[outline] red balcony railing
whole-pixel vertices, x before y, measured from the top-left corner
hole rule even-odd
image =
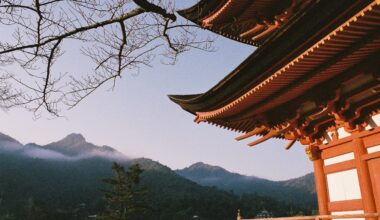
[[[367,218],[365,219],[372,218],[378,218],[380,217],[380,213],[366,213],[362,214],[353,214],[333,215],[328,215],[308,216],[299,216],[289,217],[269,218],[251,218],[247,219],[240,216],[240,214],[238,214],[237,220],[315,220],[334,219],[343,219],[362,218]]]

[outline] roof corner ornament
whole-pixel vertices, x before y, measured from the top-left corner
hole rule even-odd
[[[202,117],[201,117],[199,112],[196,112],[196,118],[195,116],[194,122],[198,124],[202,122],[207,121],[207,119],[206,119]]]

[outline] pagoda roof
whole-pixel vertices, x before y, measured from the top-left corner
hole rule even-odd
[[[281,27],[277,33],[269,39],[233,71],[207,92],[194,95],[170,95],[170,99],[178,104],[187,111],[196,115],[196,122],[206,121],[233,130],[274,137],[285,137],[284,125],[289,124],[292,118],[299,119],[299,114],[304,114],[303,118],[313,122],[325,126],[330,126],[334,124],[334,120],[327,116],[326,110],[331,111],[325,104],[334,100],[335,96],[344,97],[357,106],[371,104],[370,112],[377,111],[379,106],[379,94],[370,92],[379,86],[378,70],[359,69],[365,66],[376,68],[376,57],[380,56],[380,38],[379,34],[380,24],[380,1],[313,1],[303,12]],[[358,85],[362,90],[350,87],[352,77],[363,84]],[[359,70],[363,73],[359,76],[352,70]],[[310,131],[315,137],[322,134]],[[325,91],[319,87],[322,83],[325,87]],[[371,74],[363,74],[368,70]],[[337,91],[346,91],[341,94]],[[363,93],[367,95],[356,96]]]
[[[170,99],[181,106],[185,110],[193,114],[197,112],[210,111],[225,105],[246,93],[253,87],[261,82],[267,77],[271,75],[275,70],[280,68],[302,52],[306,50],[323,36],[330,32],[336,27],[336,23],[346,20],[352,14],[352,10],[347,12],[347,7],[354,11],[359,7],[357,2],[365,3],[369,1],[322,1],[316,4],[303,14],[298,16],[293,22],[288,24],[281,33],[263,46],[258,48],[245,60],[229,74],[209,90],[205,93],[186,95],[169,95]],[[355,3],[356,7],[346,5]],[[342,14],[346,9],[346,14]]]
[[[251,45],[260,46],[275,32],[293,16],[303,10],[313,0],[283,0],[279,1],[273,0],[200,0],[197,4],[187,9],[177,12],[187,19],[201,26],[226,37]]]

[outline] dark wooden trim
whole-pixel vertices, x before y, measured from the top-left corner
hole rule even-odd
[[[324,167],[324,172],[326,175],[328,174],[345,171],[348,170],[357,168],[356,167],[355,160],[353,159],[351,160],[350,160],[338,163],[325,166]]]
[[[349,211],[363,210],[363,204],[361,199],[353,199],[355,200],[351,200],[339,201],[329,202],[328,207],[328,208],[330,212]]]

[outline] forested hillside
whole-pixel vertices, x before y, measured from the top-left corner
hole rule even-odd
[[[304,176],[284,181],[273,181],[253,176],[247,176],[227,171],[221,167],[209,165],[200,162],[180,170],[175,170],[178,174],[199,184],[205,186],[214,186],[220,189],[232,192],[237,195],[247,194],[246,193],[272,197],[282,201],[291,202],[292,204],[296,204],[305,208],[310,209],[317,206],[314,178],[313,172]]]
[[[107,187],[101,180],[112,175],[111,168],[112,161],[116,161],[126,167],[134,163],[139,163],[144,171],[141,177],[141,186],[146,189],[146,196],[141,200],[145,200],[150,210],[135,219],[192,219],[195,215],[200,219],[234,219],[239,208],[246,217],[253,217],[262,210],[268,210],[276,216],[286,216],[301,212],[309,214],[313,208],[307,208],[292,204],[288,201],[278,201],[272,198],[255,194],[242,194],[238,195],[212,187],[202,186],[179,175],[166,166],[146,158],[134,159],[129,159],[110,147],[100,147],[86,142],[83,137],[76,135],[69,136],[65,139],[45,146],[34,144],[23,145],[8,136],[0,136],[0,220],[19,220],[72,220],[93,219],[104,210],[104,203],[102,190]]]

